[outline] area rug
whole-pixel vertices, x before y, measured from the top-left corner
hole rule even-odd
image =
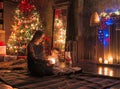
[[[20,89],[111,89],[109,88],[115,85],[120,84],[120,80],[116,78],[114,78],[103,76],[96,75],[84,73],[75,74],[67,75],[58,76],[54,75],[53,76],[37,77],[33,77],[29,75],[25,72],[19,71],[13,71],[15,72],[0,73],[0,79],[4,82],[10,85],[15,88]]]

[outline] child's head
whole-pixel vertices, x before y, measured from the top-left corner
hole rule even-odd
[[[59,54],[59,50],[60,52],[59,48],[53,48],[51,51],[51,55],[56,58],[58,58]]]

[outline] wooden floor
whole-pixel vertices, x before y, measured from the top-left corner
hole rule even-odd
[[[114,67],[102,65],[97,65],[92,63],[86,62],[81,62],[77,65],[80,66],[82,68],[84,73],[87,73],[87,75],[82,74],[78,75],[78,74],[74,76],[70,76],[54,77],[56,76],[44,78],[43,79],[42,81],[40,78],[34,78],[30,76],[26,75],[24,68],[26,69],[24,65],[23,67],[23,59],[21,63],[21,61],[14,61],[17,63],[8,62],[4,64],[2,62],[0,65],[0,89],[11,89],[15,88],[20,89],[120,89],[120,69],[118,67],[120,66]],[[109,87],[105,87],[108,84]],[[10,67],[7,66],[9,65]],[[104,84],[105,86],[103,86]],[[100,81],[102,82],[99,82]],[[89,87],[86,87],[87,86]]]
[[[5,87],[10,87],[10,88],[4,88],[7,89],[11,89],[11,87],[9,86],[7,85],[11,85],[13,87],[19,89],[110,89],[115,86],[120,84],[120,80],[116,78],[113,78],[105,76],[100,76],[87,73],[82,73],[66,75],[59,75],[58,77],[58,75],[39,77],[34,77],[27,74],[26,72],[22,71],[12,71],[10,72],[2,72],[0,75],[1,80],[5,83],[7,84],[9,84],[4,86]],[[1,87],[2,86],[5,84],[1,83]]]
[[[113,77],[120,78],[120,64],[119,64],[114,65],[116,64],[112,65],[107,64],[109,65],[101,64],[96,64],[92,62],[86,61],[80,61],[78,65],[79,66],[83,69],[84,72],[91,73],[95,74],[108,76]]]
[[[13,87],[11,87],[11,86],[6,84],[2,82],[0,82],[0,89],[13,89]]]

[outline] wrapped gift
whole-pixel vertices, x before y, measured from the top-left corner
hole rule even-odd
[[[6,46],[0,46],[0,55],[6,55]]]

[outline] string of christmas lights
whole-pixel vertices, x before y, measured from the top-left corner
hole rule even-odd
[[[40,28],[42,28],[42,25],[39,14],[36,9],[34,5],[30,4],[27,0],[22,0],[20,4],[18,6],[15,11],[14,18],[13,22],[14,20],[14,22],[11,28],[11,32],[12,31],[7,44],[7,54],[18,55],[25,55],[25,52],[27,51],[25,51],[27,43],[30,41],[33,36],[34,32]],[[24,8],[24,4],[26,5]],[[27,11],[27,15],[26,13]],[[28,8],[29,7],[31,8]]]

